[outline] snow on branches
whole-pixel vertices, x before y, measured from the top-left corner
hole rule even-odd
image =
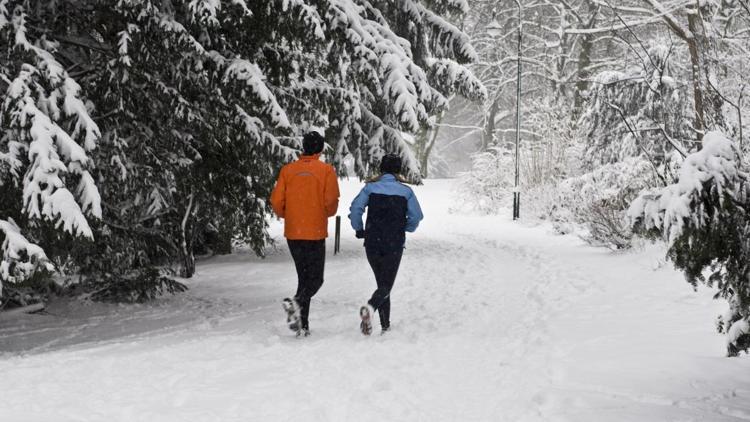
[[[277,156],[282,160],[286,162],[292,161],[296,156],[296,151],[293,149],[280,143],[276,137],[270,136],[264,129],[263,122],[259,119],[250,115],[238,105],[236,107],[238,120],[243,126],[246,133],[251,135],[256,141],[265,145],[271,153]]]
[[[79,99],[74,96],[78,93],[78,85],[68,78],[46,99],[38,101],[39,96],[44,94],[40,84],[34,79],[40,75],[38,69],[28,64],[23,64],[18,76],[13,80],[5,94],[2,106],[2,124],[10,129],[7,135],[9,141],[14,143],[12,151],[26,150],[30,164],[23,179],[23,200],[25,213],[32,219],[47,219],[71,234],[93,237],[84,213],[88,213],[96,218],[101,217],[100,198],[96,187],[88,171],[91,163],[86,150],[94,148],[98,129],[89,116]],[[50,118],[61,118],[56,102],[58,95],[64,96],[63,109],[66,116],[76,117],[72,136]],[[68,190],[65,178],[66,174],[78,176],[78,199],[83,207],[79,206],[73,194]],[[84,148],[73,139],[73,135],[83,139]],[[17,167],[20,157],[14,157],[11,162]],[[44,113],[39,106],[45,108],[51,116]]]
[[[433,86],[439,87],[441,91],[446,92],[454,91],[467,98],[478,101],[484,101],[487,96],[487,90],[479,79],[470,71],[465,67],[450,59],[437,59],[431,58],[426,61],[428,76]]]
[[[3,282],[7,282],[11,283],[23,281],[29,278],[40,268],[50,271],[54,268],[41,247],[28,241],[20,232],[19,228],[12,219],[6,220],[0,219],[0,232],[4,237],[3,243],[0,247],[2,251],[2,259],[0,262],[0,297],[2,294]]]
[[[81,98],[81,86],[68,75],[63,66],[54,56],[56,44],[42,38],[33,43],[28,39],[24,9],[20,6],[15,7],[9,26],[5,1],[0,6],[0,14],[3,20],[0,26],[0,40],[10,46],[10,61],[7,67],[0,67],[0,75],[8,86],[0,95],[0,126],[6,130],[0,141],[0,170],[7,169],[6,177],[0,180],[0,186],[19,187],[22,200],[22,210],[2,209],[3,213],[22,213],[31,221],[48,221],[54,223],[55,228],[73,235],[91,238],[93,234],[86,216],[101,218],[100,194],[89,171],[94,165],[88,153],[95,149],[101,133]],[[44,253],[37,245],[19,247],[29,242],[20,234],[21,228],[2,219],[5,238],[2,248],[4,259],[3,279],[13,281],[29,274],[28,267],[17,266],[18,272],[11,275],[9,260],[17,260],[20,249],[26,250],[29,255],[43,257]]]
[[[739,154],[733,143],[719,132],[709,132],[704,136],[702,149],[686,158],[679,171],[677,182],[664,188],[644,191],[631,205],[628,212],[628,217],[646,230],[657,229],[671,245],[685,233],[686,228],[699,229],[716,222],[721,213],[720,209],[726,201],[744,201],[746,193],[743,187],[748,175],[741,167]],[[704,197],[717,197],[717,202],[705,201]]]
[[[131,273],[131,269],[176,262],[193,269],[193,248],[221,235],[225,246],[240,238],[261,254],[268,239],[265,202],[279,168],[298,154],[300,135],[312,127],[324,128],[329,161],[343,171],[353,161],[356,174],[365,177],[385,153],[402,154],[406,176],[419,181],[419,165],[403,136],[431,126],[431,117],[448,106],[447,98],[455,93],[475,98],[484,95],[483,87],[463,65],[477,57],[466,35],[454,24],[467,9],[466,0],[402,0],[385,2],[370,0],[189,0],[181,1],[125,0],[90,3],[85,10],[37,0],[24,2],[0,0],[0,41],[12,51],[12,64],[0,63],[0,85],[4,90],[1,123],[9,129],[0,142],[0,181],[18,185],[24,218],[53,222],[59,230],[83,237],[96,236],[97,249],[112,251],[107,256],[87,257],[84,272]],[[12,17],[4,10],[19,3],[35,11],[34,26],[25,26],[24,8],[16,7]],[[90,228],[87,218],[101,216],[104,223]],[[91,172],[96,167],[96,186]]]
[[[402,152],[405,144],[400,132],[415,134],[421,129],[430,125],[430,117],[447,108],[449,95],[457,93],[473,99],[483,98],[486,94],[483,86],[463,64],[476,60],[477,56],[466,35],[437,12],[458,15],[465,12],[467,5],[465,1],[453,1],[429,2],[434,11],[418,1],[406,0],[386,4],[369,1],[333,0],[323,15],[329,23],[327,36],[335,40],[343,33],[347,53],[338,56],[351,62],[348,79],[356,82],[358,104],[354,104],[350,109],[364,108],[360,120],[343,131],[351,137],[348,150],[354,152],[357,164],[376,161],[386,152]],[[402,156],[408,164],[408,176],[419,180],[418,164],[410,162],[414,157],[404,152]]]
[[[217,12],[221,5],[220,0],[191,0],[188,4],[188,8],[191,13],[194,20],[203,22],[209,26],[218,26],[219,22],[217,18]]]
[[[587,146],[584,160],[587,168],[592,168],[600,165],[622,161],[628,157],[642,156],[657,165],[664,163],[675,149],[682,151],[693,142],[693,135],[690,129],[685,89],[670,74],[670,51],[657,43],[648,50],[649,60],[625,71],[607,70],[601,72],[593,78],[593,89],[579,122],[586,137]]]
[[[750,335],[747,328],[750,317],[750,249],[747,240],[750,235],[750,186],[748,182],[749,170],[742,161],[736,146],[722,134],[714,131],[706,133],[703,139],[703,148],[687,157],[679,171],[678,182],[660,189],[644,191],[631,205],[627,213],[635,232],[648,237],[666,239],[669,243],[668,257],[685,275],[688,282],[695,287],[699,282],[718,289],[716,296],[725,298],[729,304],[729,312],[718,320],[718,331],[727,335],[727,355],[734,356],[750,347]]]
[[[286,128],[290,128],[290,123],[285,111],[279,105],[276,98],[265,84],[264,80],[265,78],[263,73],[257,65],[242,59],[236,59],[231,61],[227,68],[224,80],[227,81],[231,79],[241,81],[245,86],[249,87],[252,92],[264,106],[266,113],[270,115],[272,123],[277,127]]]

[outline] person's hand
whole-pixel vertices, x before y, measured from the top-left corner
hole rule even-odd
[[[359,239],[364,239],[365,237],[365,231],[363,230],[359,230],[355,232],[355,237]]]

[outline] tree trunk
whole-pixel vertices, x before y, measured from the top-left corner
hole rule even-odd
[[[694,107],[696,115],[696,122],[695,129],[698,135],[698,139],[702,140],[706,128],[704,98],[703,80],[701,69],[702,68],[698,43],[696,36],[698,30],[699,30],[697,21],[700,17],[694,13],[690,13],[688,16],[689,29],[691,33],[685,40],[688,45],[691,63],[692,82],[694,95]]]
[[[585,35],[581,36],[581,45],[578,57],[576,89],[574,95],[574,103],[573,118],[576,119],[581,115],[583,107],[584,98],[583,94],[589,89],[589,83],[588,79],[590,76],[588,69],[591,63],[591,51],[593,46],[592,37]]]
[[[644,0],[658,12],[662,14],[665,21],[675,34],[687,44],[690,57],[695,117],[695,130],[699,141],[701,141],[708,127],[708,116],[712,119],[711,123],[716,126],[723,126],[723,118],[721,114],[722,101],[719,95],[710,95],[708,89],[709,85],[708,80],[711,74],[710,62],[704,59],[707,55],[710,45],[708,37],[704,30],[703,11],[707,11],[708,4],[701,5],[701,1],[695,0],[692,8],[687,13],[688,27],[686,31],[657,0]]]
[[[499,97],[494,98],[486,116],[485,126],[482,139],[482,150],[486,152],[493,143],[494,145],[495,119],[497,114],[499,110]]]
[[[430,130],[427,126],[423,126],[425,127],[421,127],[419,131],[415,137],[414,142],[413,148],[418,161],[420,166],[420,174],[425,178],[426,170],[424,156],[426,148],[428,141]]]
[[[575,121],[582,114],[584,99],[584,93],[588,90],[590,85],[589,80],[591,76],[589,68],[591,61],[592,52],[594,45],[595,36],[587,34],[582,34],[580,40],[580,49],[578,55],[577,69],[576,76],[577,77],[576,88],[574,95],[574,104],[573,117]],[[590,29],[596,26],[598,12],[601,6],[594,1],[588,0],[588,21],[583,27]]]
[[[728,132],[728,128],[723,110],[724,104],[724,98],[721,93],[711,87],[711,81],[716,80],[716,72],[720,69],[721,63],[713,59],[716,55],[711,54],[712,49],[716,49],[716,35],[710,35],[705,28],[711,24],[706,21],[706,15],[711,13],[710,6],[706,3],[696,3],[698,13],[689,15],[691,32],[694,33],[699,48],[701,69],[703,78],[702,83],[704,94],[703,100],[704,104],[704,125],[706,129],[720,130],[724,132]]]
[[[195,271],[195,258],[192,250],[185,249],[187,250],[183,250],[182,257],[182,267],[180,271],[180,275],[185,278],[190,278],[194,275]]]
[[[418,150],[418,156],[420,164],[421,174],[423,178],[427,178],[429,173],[429,159],[434,146],[436,142],[440,127],[439,126],[442,122],[445,114],[443,110],[436,117],[436,125],[420,134],[423,135],[421,140],[420,147]]]
[[[187,278],[191,278],[195,272],[194,241],[194,218],[197,205],[192,192],[189,197],[188,205],[185,210],[180,228],[180,257],[182,264],[180,271],[180,276]]]

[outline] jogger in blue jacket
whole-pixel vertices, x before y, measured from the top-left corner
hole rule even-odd
[[[377,287],[370,300],[360,310],[361,323],[360,327],[363,334],[368,335],[372,333],[372,319],[374,312],[378,311],[383,332],[388,331],[390,327],[390,293],[397,275],[405,243],[405,232],[414,232],[423,218],[419,203],[412,189],[398,181],[397,174],[401,172],[402,161],[397,155],[385,155],[380,164],[381,176],[366,184],[351,204],[349,217],[357,238],[363,238],[368,261],[375,275]],[[363,224],[362,217],[367,207],[367,222]]]

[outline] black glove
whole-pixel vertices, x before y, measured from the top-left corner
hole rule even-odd
[[[355,237],[359,239],[364,239],[365,237],[365,231],[363,230],[357,230],[355,234]]]

